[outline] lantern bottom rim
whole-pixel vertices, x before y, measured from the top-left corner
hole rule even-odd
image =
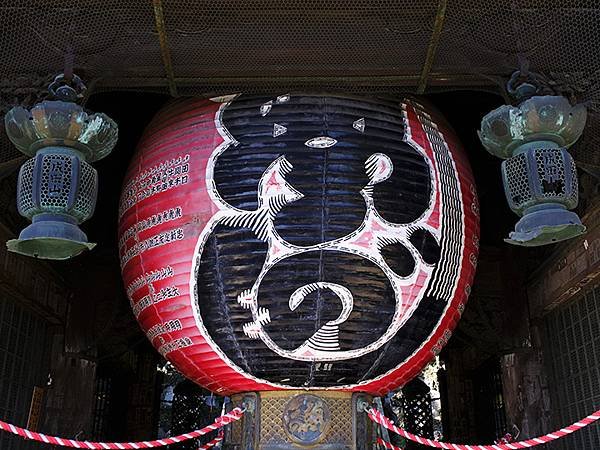
[[[81,242],[72,241],[67,239],[53,238],[34,238],[32,239],[15,239],[7,241],[7,249],[12,252],[41,259],[58,260],[66,260],[76,256],[87,250],[93,249],[96,245],[95,243]]]
[[[91,250],[96,244],[88,242],[86,235],[78,226],[63,219],[53,220],[52,215],[46,215],[45,220],[35,221],[21,232],[18,239],[14,239],[7,242],[7,249],[12,252],[42,259],[61,260],[65,260],[78,255],[86,250]]]
[[[548,206],[544,209],[540,209],[524,215],[517,223],[515,227],[515,231],[510,233],[509,238],[505,239],[505,242],[516,245],[533,247],[555,243],[576,237],[585,233],[586,228],[581,222],[580,218],[576,213],[567,210],[561,205],[552,205],[556,207]]]

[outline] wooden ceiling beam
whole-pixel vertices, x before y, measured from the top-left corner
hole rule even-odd
[[[157,32],[161,51],[161,55],[168,85],[171,96],[176,97],[177,95],[177,86],[175,80],[174,72],[169,44],[166,30],[162,0],[153,0],[153,6]]]
[[[440,41],[442,31],[444,25],[447,6],[447,0],[439,0],[437,12],[432,33],[428,47],[425,61],[422,70],[417,90],[417,94],[423,94],[427,86],[428,79],[437,53],[437,48]]]

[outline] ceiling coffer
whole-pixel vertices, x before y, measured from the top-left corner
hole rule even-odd
[[[75,102],[80,98],[85,87],[79,78],[75,76],[69,81],[60,74],[49,87],[50,94],[57,100],[48,100],[37,104],[32,108],[15,107],[5,115],[6,132],[13,144],[24,154],[32,157],[21,166],[18,179],[17,204],[20,214],[33,222],[20,233],[19,238],[7,242],[8,249],[13,252],[45,259],[67,259],[95,246],[78,226],[93,215],[98,191],[97,171],[89,164],[108,155],[116,144],[118,132],[117,124],[104,114],[90,114]]]
[[[539,246],[566,240],[582,234],[586,229],[577,214],[571,210],[578,205],[578,181],[576,167],[573,159],[567,150],[580,138],[586,123],[587,113],[585,106],[578,104],[574,106],[564,97],[552,95],[532,95],[531,85],[524,84],[515,92],[522,101],[516,106],[504,105],[487,114],[482,121],[479,136],[485,148],[492,154],[503,159],[501,169],[505,193],[510,208],[521,217],[505,242],[525,246]]]

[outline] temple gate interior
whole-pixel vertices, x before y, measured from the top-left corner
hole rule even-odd
[[[0,5],[0,28],[3,63],[0,69],[0,115],[19,105],[29,108],[48,97],[47,88],[57,74],[78,74],[88,87],[80,101],[86,110],[104,113],[118,124],[118,140],[111,154],[93,164],[98,173],[98,196],[93,216],[80,226],[96,248],[64,261],[46,260],[9,252],[3,243],[15,239],[31,222],[17,211],[18,168],[28,160],[11,142],[3,125],[0,131],[0,420],[52,435],[81,440],[112,442],[149,440],[183,433],[211,422],[237,397],[216,394],[188,380],[155,349],[135,319],[121,274],[118,227],[120,198],[128,167],[150,122],[175,97],[211,98],[240,92],[263,96],[314,92],[369,97],[400,105],[404,98],[422,99],[445,118],[458,137],[470,165],[479,202],[479,252],[473,284],[460,321],[434,359],[415,378],[378,400],[383,411],[412,433],[449,442],[492,443],[509,433],[524,438],[539,436],[568,425],[600,408],[600,133],[598,60],[600,7],[594,2],[492,2],[476,0],[434,0],[402,5],[386,1],[316,2],[145,0],[85,1],[7,1]],[[506,86],[515,70],[534,79],[540,95],[556,95],[587,107],[587,122],[581,138],[568,150],[577,166],[579,204],[573,210],[587,229],[584,234],[550,245],[520,246],[505,242],[519,218],[506,201],[500,159],[487,152],[478,135],[484,115],[510,101]],[[592,450],[600,447],[600,426],[591,426],[543,448]],[[46,449],[52,447],[0,432],[0,450]],[[409,449],[426,448],[388,435],[392,443]],[[170,446],[181,449],[194,449],[211,438]],[[264,397],[263,410],[275,399]]]

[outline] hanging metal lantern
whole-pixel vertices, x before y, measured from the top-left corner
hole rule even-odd
[[[13,252],[45,259],[68,259],[96,246],[88,242],[85,233],[77,226],[92,216],[95,206],[98,188],[96,171],[89,163],[107,156],[116,145],[118,129],[114,121],[104,114],[89,114],[79,105],[73,102],[81,95],[83,85],[76,76],[72,85],[67,85],[61,74],[50,87],[50,93],[59,100],[41,102],[29,110],[22,107],[16,107],[9,111],[5,117],[6,132],[13,144],[26,155],[34,157],[22,164],[18,180],[17,204],[19,213],[34,222],[20,233],[19,238],[7,242],[8,249]]]
[[[492,154],[506,160],[502,164],[502,175],[507,200],[511,209],[521,217],[506,242],[526,246],[538,246],[557,242],[578,236],[586,231],[577,214],[569,210],[575,208],[578,202],[578,182],[575,164],[567,149],[577,141],[585,126],[587,115],[586,108],[580,104],[572,106],[565,97],[549,96],[533,96],[516,107],[505,105],[489,113],[483,118],[479,136],[485,148]]]

